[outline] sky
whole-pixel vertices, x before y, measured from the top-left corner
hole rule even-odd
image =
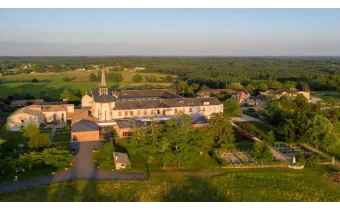
[[[128,55],[137,56],[340,56],[340,9],[0,9],[0,56],[124,56]]]

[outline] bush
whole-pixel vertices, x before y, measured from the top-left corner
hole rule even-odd
[[[111,142],[106,142],[100,147],[99,151],[99,155],[97,157],[97,161],[100,162],[105,162],[112,161],[113,152],[115,151],[114,147]]]
[[[135,74],[132,78],[133,82],[139,83],[142,82],[143,78],[142,75],[138,74]]]
[[[261,163],[264,162],[268,162],[272,160],[272,154],[270,150],[268,145],[262,142],[258,142],[258,141],[254,143],[252,154],[253,158],[257,161]]]
[[[98,79],[97,76],[93,73],[91,73],[89,77],[89,80],[94,82],[95,81],[99,80]]]
[[[157,77],[153,75],[150,75],[146,78],[147,82],[158,82]]]
[[[66,76],[67,77],[63,77],[62,80],[65,82],[70,82],[76,80],[76,77]]]
[[[48,165],[55,167],[67,166],[73,160],[73,156],[71,152],[67,149],[60,147],[56,147],[58,148],[48,148],[43,150],[42,155],[44,159],[45,164]]]
[[[114,82],[118,82],[118,83],[123,81],[123,77],[122,74],[118,73],[109,73],[107,76],[107,80],[110,81]]]
[[[165,77],[164,81],[167,82],[173,82],[173,77],[168,75],[168,76]]]
[[[32,83],[38,83],[39,82],[38,79],[34,79],[36,78],[32,79]]]
[[[302,164],[306,166],[307,167],[317,167],[319,165],[319,161],[320,161],[319,157],[315,155],[309,154],[302,152],[300,152],[300,153],[296,155],[296,160],[297,162]]]

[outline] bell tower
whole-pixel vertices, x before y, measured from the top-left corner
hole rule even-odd
[[[108,89],[106,85],[105,71],[104,73],[105,69],[103,69],[102,72],[100,86],[100,94],[104,94],[108,95]]]

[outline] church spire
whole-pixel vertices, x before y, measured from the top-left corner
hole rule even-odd
[[[106,87],[106,83],[105,72],[104,73],[105,69],[103,69],[102,72],[101,81],[100,86],[105,87]]]

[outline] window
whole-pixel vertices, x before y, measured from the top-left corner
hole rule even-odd
[[[165,115],[165,108],[163,111],[163,115]]]
[[[137,112],[137,116],[140,116],[141,114],[139,109]]]
[[[54,112],[53,117],[53,119],[56,120],[56,114]]]
[[[174,113],[177,114],[178,112],[178,110],[176,109],[174,109]]]
[[[210,112],[211,111],[211,107],[208,107],[207,110],[208,111]]]
[[[125,111],[125,116],[128,116],[128,111]]]
[[[150,110],[151,115],[155,114],[154,113],[154,110]]]
[[[206,111],[205,107],[202,107],[202,111],[205,112]]]
[[[125,167],[125,164],[121,164],[121,167]]]
[[[130,116],[133,116],[133,111],[130,111]]]
[[[62,113],[62,120],[60,121],[64,122],[64,113]]]
[[[160,110],[157,110],[157,114],[160,114]]]
[[[189,112],[192,112],[192,108],[189,108]]]
[[[24,120],[21,120],[21,123],[24,123]]]
[[[213,107],[213,111],[216,111],[216,107]]]
[[[144,110],[144,115],[147,115],[147,110]]]
[[[118,116],[122,116],[122,112],[118,112]]]
[[[182,112],[185,113],[185,108],[182,108]]]
[[[131,133],[129,132],[122,132],[123,137],[131,136]]]

